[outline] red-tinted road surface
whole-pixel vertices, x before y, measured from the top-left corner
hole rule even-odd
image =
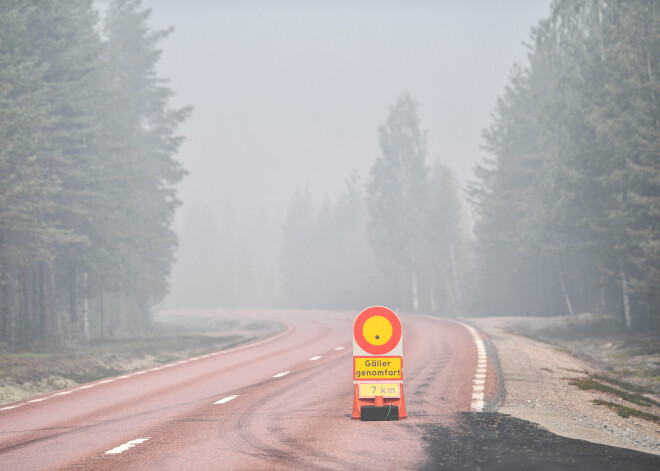
[[[79,469],[115,469],[180,470],[339,469],[352,470],[417,469],[426,465],[428,456],[423,437],[426,424],[452,425],[455,412],[471,410],[478,354],[473,335],[460,323],[418,316],[403,316],[404,388],[408,418],[397,422],[363,422],[350,419],[353,395],[352,370],[352,326],[356,313],[300,311],[296,312],[252,312],[208,311],[191,313],[197,316],[242,317],[280,321],[285,328],[275,337],[234,349],[100,381],[0,408],[0,470]],[[486,376],[486,397],[492,397],[498,387],[491,367]]]

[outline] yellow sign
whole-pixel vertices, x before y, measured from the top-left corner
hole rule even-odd
[[[393,329],[389,320],[382,316],[372,316],[365,321],[363,328],[363,335],[366,340],[373,345],[379,346],[388,342],[392,336]]]
[[[397,380],[402,379],[402,357],[376,357],[354,356],[354,380]]]
[[[396,383],[359,383],[359,398],[374,398],[377,396],[381,396],[384,398],[400,398],[400,384]]]

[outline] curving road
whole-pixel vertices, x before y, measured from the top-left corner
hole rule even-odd
[[[275,337],[233,349],[99,381],[0,408],[0,470],[74,469],[152,469],[163,470],[206,469],[250,470],[267,469],[419,469],[428,465],[430,453],[427,436],[429,428],[439,424],[450,428],[458,413],[486,407],[497,399],[498,387],[492,358],[484,359],[484,351],[477,341],[480,335],[460,323],[421,316],[403,316],[404,388],[408,418],[397,422],[363,422],[350,419],[352,407],[352,326],[356,313],[302,311],[298,312],[255,312],[207,311],[193,313],[197,316],[242,317],[279,321],[285,328]]]

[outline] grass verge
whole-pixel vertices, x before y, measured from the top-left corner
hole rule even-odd
[[[599,381],[592,375],[582,378],[572,379],[569,384],[576,386],[582,390],[593,390],[605,392],[619,397],[629,402],[642,406],[660,406],[660,403],[644,396],[636,392],[630,392],[609,385]]]
[[[48,346],[38,345],[33,347],[35,351],[22,351],[18,352],[0,351],[0,405],[17,401],[56,390],[163,364],[215,351],[225,350],[250,341],[271,335],[281,328],[278,324],[239,319],[234,320],[191,317],[184,318],[172,317],[155,325],[152,334],[143,338],[132,338],[97,340],[84,344]]]
[[[646,412],[641,411],[625,406],[606,401],[600,400],[593,400],[592,402],[597,405],[605,406],[614,411],[620,416],[624,418],[629,418],[630,416],[634,416],[639,418],[660,424],[660,416]]]

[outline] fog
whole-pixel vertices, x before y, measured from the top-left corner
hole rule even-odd
[[[441,160],[452,167],[462,181],[470,178],[473,166],[483,154],[480,149],[482,129],[487,126],[496,99],[506,83],[513,63],[523,61],[531,27],[549,11],[549,0],[406,2],[216,2],[197,0],[187,2],[155,0],[144,2],[152,10],[151,23],[156,30],[174,26],[174,33],[164,42],[160,70],[177,94],[173,103],[194,106],[194,113],[180,130],[186,138],[178,157],[190,173],[179,189],[185,208],[198,204],[221,212],[228,201],[243,209],[281,208],[296,187],[308,185],[314,197],[337,196],[346,176],[354,169],[365,176],[379,151],[376,131],[397,95],[406,89],[419,104],[422,127],[428,130],[429,158]]]
[[[179,130],[186,139],[177,156],[189,173],[180,186],[179,195],[183,203],[174,224],[181,238],[180,261],[185,264],[187,238],[184,228],[187,216],[196,211],[211,217],[219,232],[233,231],[226,224],[244,224],[246,220],[266,214],[274,221],[282,221],[287,202],[297,188],[307,188],[316,204],[338,198],[348,176],[355,171],[365,182],[376,157],[380,155],[377,128],[383,123],[398,94],[406,90],[417,103],[422,129],[427,131],[428,162],[439,160],[454,171],[461,187],[471,178],[473,165],[483,157],[481,131],[488,126],[496,98],[506,84],[513,64],[524,61],[531,27],[549,11],[549,1],[339,2],[184,2],[158,0],[144,3],[153,10],[149,21],[155,30],[174,26],[174,32],[162,43],[163,53],[158,70],[176,92],[173,105],[193,105],[194,113]],[[180,265],[174,269],[173,290],[179,302],[191,300],[179,280],[191,278],[191,273],[182,274]],[[279,247],[275,233],[268,248],[251,248],[261,257],[276,263]],[[278,223],[260,229],[277,230]]]
[[[372,305],[445,316],[545,316],[610,315],[628,331],[657,329],[660,317],[660,238],[658,165],[660,26],[655,2],[580,2],[235,2],[140,0],[71,1],[5,4],[0,9],[2,108],[0,170],[0,339],[12,348],[44,340],[64,340],[68,331],[86,341],[147,331],[157,310],[176,308],[360,309]]]

